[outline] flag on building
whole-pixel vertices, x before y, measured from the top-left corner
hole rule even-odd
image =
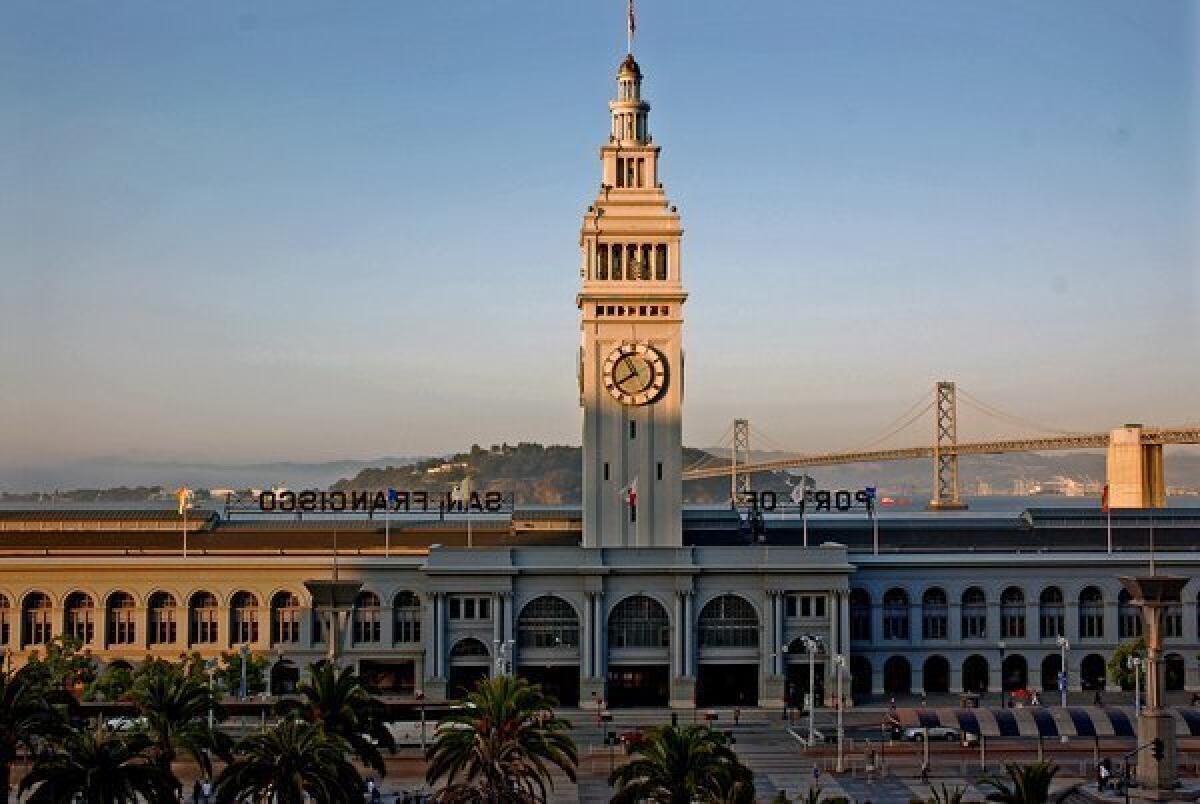
[[[634,4],[634,0],[628,0],[628,31],[631,37],[636,31]]]
[[[1101,512],[1108,513],[1110,509],[1109,502],[1109,486],[1107,483],[1103,486],[1101,501]]]
[[[637,478],[636,475],[632,482],[626,487],[622,489],[622,493],[625,497],[626,504],[631,507],[636,507],[637,503]]]

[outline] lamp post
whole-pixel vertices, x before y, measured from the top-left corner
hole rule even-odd
[[[998,642],[1000,658],[1000,671],[999,675],[1000,679],[1000,700],[1001,708],[1005,708],[1005,677],[1004,664],[1007,644],[1002,640]]]
[[[847,658],[842,654],[837,654],[832,658],[836,676],[837,738],[837,750],[835,770],[839,773],[844,772],[844,765],[843,742],[844,738],[843,717],[844,700],[843,695],[843,676]]]
[[[249,646],[245,643],[242,643],[239,648],[240,666],[240,681],[239,698],[244,701],[247,697],[248,691],[248,660],[250,652]]]
[[[1141,658],[1136,656],[1130,656],[1127,661],[1129,666],[1134,670],[1135,676],[1135,683],[1134,687],[1135,697],[1135,714],[1140,715],[1141,711],[1140,680],[1140,671],[1143,663]]]
[[[1059,676],[1060,700],[1061,706],[1066,707],[1067,705],[1068,674],[1067,667],[1067,655],[1070,648],[1069,640],[1065,637],[1059,634],[1056,641],[1060,651],[1060,672]]]
[[[800,638],[808,655],[809,665],[808,704],[809,725],[808,736],[808,747],[812,748],[815,744],[814,735],[814,724],[816,703],[815,688],[815,663],[816,653],[820,645],[819,640],[810,635],[805,635]]]
[[[416,697],[419,703],[420,719],[420,744],[423,755],[426,749],[426,727],[425,704],[425,694],[423,690],[416,691]]]
[[[211,731],[214,726],[214,709],[213,705],[215,697],[214,675],[217,667],[217,659],[210,659],[205,661],[205,666],[209,681],[210,696],[208,716],[208,726]]]
[[[497,676],[508,674],[507,659],[511,652],[511,648],[514,643],[513,639],[502,640],[494,638],[493,642],[496,649],[495,668]]]

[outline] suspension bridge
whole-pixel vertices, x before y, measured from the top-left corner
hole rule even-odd
[[[720,441],[722,449],[728,444],[730,455],[727,463],[712,455],[684,469],[684,481],[729,476],[732,496],[748,489],[751,474],[824,466],[929,458],[932,462],[933,493],[930,502],[931,509],[952,510],[967,507],[960,494],[958,466],[959,456],[1088,449],[1107,449],[1107,484],[1110,506],[1122,508],[1163,507],[1166,487],[1163,469],[1162,446],[1180,444],[1200,444],[1200,427],[1147,427],[1135,423],[1107,432],[1073,432],[1047,427],[996,408],[959,389],[954,382],[937,382],[931,397],[924,396],[887,427],[881,435],[851,450],[797,455],[780,459],[754,462],[750,458],[750,425],[747,419],[736,419]],[[1038,435],[995,440],[965,441],[958,440],[958,401],[989,419],[1033,431]],[[923,421],[932,412],[933,439],[925,445],[886,448],[881,445]]]

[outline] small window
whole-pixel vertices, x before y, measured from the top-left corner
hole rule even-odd
[[[670,315],[669,310],[669,306],[664,306],[661,308],[662,312],[661,314],[664,316],[668,316]]]
[[[488,598],[481,598],[478,603],[479,615],[480,619],[490,619],[490,602]]]
[[[603,316],[605,309],[603,305],[597,305],[596,310],[596,316]]]
[[[657,462],[657,480],[661,481],[663,478],[663,466],[662,462]]]
[[[815,598],[814,605],[814,613],[816,617],[825,617],[826,598],[823,596],[819,596]]]
[[[603,463],[603,479],[607,482],[610,478],[610,466],[608,462]]]
[[[805,595],[800,598],[801,608],[801,617],[807,618],[812,616],[812,597]]]
[[[630,439],[636,439],[636,421],[630,421],[629,426],[629,434]]]
[[[639,307],[639,316],[647,316],[647,308],[644,304]]]
[[[636,522],[637,518],[637,505],[629,505],[630,515],[630,522],[632,523]]]
[[[797,597],[794,595],[788,595],[785,599],[786,616],[791,617],[795,617],[797,613]]]
[[[609,305],[606,307],[607,313],[605,313],[609,316],[613,316],[615,311],[613,305]]]
[[[449,615],[450,619],[460,619],[461,617],[460,600],[454,596],[449,599]]]
[[[463,602],[463,619],[475,619],[475,598],[466,598]]]

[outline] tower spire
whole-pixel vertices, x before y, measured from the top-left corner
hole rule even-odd
[[[636,28],[634,6],[634,0],[628,0],[627,27],[627,53],[632,55],[633,45],[633,39]]]

